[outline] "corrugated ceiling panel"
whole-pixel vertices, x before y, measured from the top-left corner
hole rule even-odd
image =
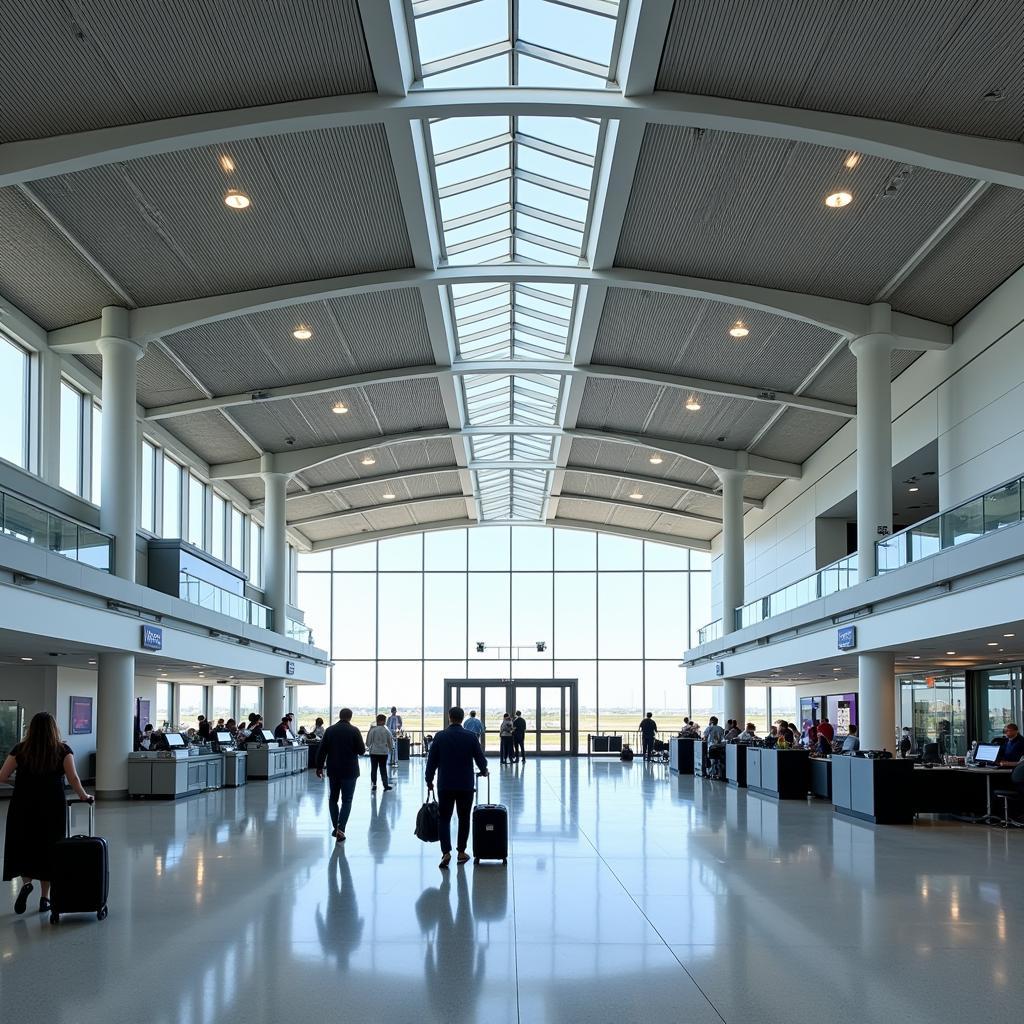
[[[856,406],[856,359],[850,350],[844,347],[836,354],[802,393],[810,397]],[[904,350],[895,350],[891,355],[891,379],[894,379],[916,360],[923,353]]]
[[[581,499],[565,498],[560,498],[558,504],[558,518],[578,520],[600,524],[605,523],[609,520],[613,507],[605,505],[598,505]]]
[[[422,506],[418,506],[413,510],[417,522],[422,524],[438,522],[449,520],[466,518],[466,502],[461,498],[453,500],[441,501]]]
[[[1024,191],[993,185],[961,222],[953,228],[891,297],[892,307],[901,311],[947,323],[955,323],[1024,264]]]
[[[4,7],[4,116],[0,124],[0,142],[56,135],[121,124],[325,96],[373,91],[375,87],[356,0],[234,0],[167,2],[160,0],[106,0],[102,3],[84,3],[73,0],[22,0]]]
[[[801,464],[849,421],[842,418],[801,409],[788,408],[757,445],[752,449],[755,454],[770,458]]]
[[[629,289],[611,289],[607,294],[592,362],[704,378],[779,391],[793,391],[839,338],[834,333],[812,325],[755,310],[683,296]],[[728,335],[729,326],[741,318],[751,334],[740,341]]]
[[[178,417],[164,421],[163,426],[173,435],[209,464],[247,460],[259,456],[259,452],[254,449],[219,411],[214,410],[183,417]]]
[[[326,514],[344,509],[345,505],[335,495],[327,494],[305,495],[289,499],[287,503],[287,515],[289,522],[313,516]]]
[[[369,467],[362,465],[363,454],[336,459],[305,471],[301,475],[303,480],[311,486],[365,479],[399,471],[433,466],[448,467],[455,465],[453,442],[450,437],[393,444],[371,450],[376,463]]]
[[[256,139],[144,158],[36,182],[33,186],[52,211],[140,306],[308,280],[411,266],[412,258],[384,126],[368,125]],[[222,201],[227,188],[239,188],[251,197],[249,209],[231,210]],[[234,162],[236,171],[226,175],[218,162],[226,153]]]
[[[675,5],[656,88],[878,118],[968,134],[1017,140],[1024,122],[1024,65],[1020,60],[1020,41],[1024,34],[1024,6],[1010,2],[979,3],[974,0],[904,0],[846,6],[814,0],[699,0],[680,0]],[[983,96],[995,87],[1003,88],[1007,99],[999,103],[984,102]]]
[[[234,408],[232,412],[242,427],[267,451],[297,449],[429,428],[446,428],[447,424],[437,381],[432,379],[381,383],[347,391],[308,396],[299,399],[255,403]],[[350,411],[344,415],[332,414],[332,404],[342,395]]]
[[[659,454],[663,461],[658,465],[649,464],[650,449],[587,438],[572,438],[569,460],[572,465],[587,466],[609,470],[629,471],[646,475],[659,476],[685,483],[698,483],[714,486],[716,479],[710,469],[704,465],[687,459],[667,454]]]
[[[356,508],[387,504],[384,493],[393,493],[397,500],[457,495],[462,495],[460,478],[457,472],[450,472],[412,478],[408,480],[394,480],[387,483],[368,483],[364,486],[348,487],[340,496],[349,507]]]
[[[610,518],[606,520],[610,525],[639,530],[649,530],[661,517],[657,513],[618,507],[612,510]]]
[[[869,303],[939,225],[972,185],[971,180],[920,168],[912,168],[895,195],[887,199],[881,194],[902,166],[880,158],[864,156],[851,172],[843,167],[844,151],[788,141],[651,124],[647,128],[616,259],[618,266],[742,282]],[[842,187],[854,193],[854,202],[841,210],[825,207],[824,197]]]
[[[312,542],[337,538],[349,537],[360,534],[367,534],[366,539],[370,541],[372,529],[363,517],[354,517],[349,519],[337,520],[331,520],[305,525],[299,531]]]
[[[650,530],[651,533],[660,534],[681,538],[703,540],[707,541],[711,540],[721,532],[720,527],[697,522],[684,520],[669,516],[661,516]]]
[[[75,248],[60,235],[19,189],[11,187],[0,189],[0,296],[13,304],[48,331],[97,317],[104,305],[119,304],[123,301]]]
[[[566,471],[561,495],[580,495],[600,497],[622,501],[629,503],[631,493],[643,494],[640,500],[643,504],[683,510],[691,510],[691,499],[696,496],[680,490],[646,482],[640,483],[626,479],[618,480],[603,476],[593,476],[582,472]],[[718,501],[718,508],[706,514],[720,516],[721,509]]]
[[[262,501],[264,497],[264,486],[260,477],[248,477],[236,479],[231,481],[232,486],[251,501]]]
[[[344,296],[330,301],[267,310],[230,320],[217,322],[164,337],[165,342],[215,395],[231,394],[386,369],[434,363],[419,293],[411,288],[392,291]],[[313,331],[312,339],[297,342],[291,334],[300,323]]]

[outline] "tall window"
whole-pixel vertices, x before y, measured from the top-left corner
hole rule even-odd
[[[210,552],[214,557],[223,561],[225,557],[225,547],[227,524],[227,510],[228,502],[214,492],[212,499],[211,543]]]
[[[333,656],[331,710],[345,704],[355,709],[361,726],[380,708],[401,705],[407,728],[432,730],[441,725],[444,678],[578,678],[581,735],[600,730],[634,731],[644,710],[651,710],[662,730],[677,729],[688,710],[688,691],[679,662],[693,628],[710,617],[709,555],[653,542],[574,530],[488,527],[412,535],[299,557],[299,601],[318,644]],[[299,688],[300,712],[327,715],[329,708],[322,688]]]
[[[234,708],[235,686],[228,684],[218,684],[211,687],[210,718],[215,723],[220,718],[227,720],[234,717]]]
[[[62,380],[60,400],[60,459],[59,482],[61,487],[76,494],[82,495],[83,435],[82,394],[66,382]]]
[[[190,473],[188,477],[188,541],[196,547],[205,548],[206,492],[206,485],[197,477]]]
[[[30,391],[30,376],[31,357],[25,349],[0,334],[0,457],[26,469],[29,461],[30,414],[31,410]]]
[[[261,689],[257,686],[243,685],[239,687],[239,705],[237,718],[241,722],[247,720],[248,714],[253,713],[259,713],[261,706]]]
[[[101,473],[102,451],[102,410],[98,402],[93,401],[88,407],[91,411],[91,450],[90,455],[91,477],[91,487],[90,498],[93,503],[100,504],[101,500]]]
[[[250,520],[249,570],[249,581],[253,586],[262,588],[263,584],[263,527],[257,524],[254,520]]]
[[[165,723],[171,723],[172,709],[172,684],[162,682],[158,682],[156,686],[156,719],[155,723],[156,727],[163,727]]]
[[[245,567],[244,553],[245,543],[246,516],[232,505],[230,521],[230,563],[234,568],[244,571]]]
[[[163,460],[163,479],[162,536],[166,538],[177,538],[181,536],[181,514],[182,466],[164,453]]]
[[[143,529],[155,534],[156,524],[155,520],[156,498],[156,470],[158,449],[148,441],[144,440],[142,451],[142,470],[140,516],[140,522]]]
[[[179,726],[182,730],[198,727],[197,719],[199,714],[206,715],[206,687],[202,685],[179,684],[177,688],[178,704],[177,713]]]

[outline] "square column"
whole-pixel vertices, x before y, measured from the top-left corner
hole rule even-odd
[[[273,630],[284,635],[287,629],[288,566],[286,530],[286,501],[288,474],[275,472],[269,467],[261,474],[265,488],[264,525],[264,590],[266,602],[273,610]],[[264,456],[265,461],[272,464],[272,457]]]
[[[724,637],[736,630],[736,609],[744,604],[745,588],[744,528],[743,488],[746,474],[744,470],[719,470],[715,470],[722,483],[723,511],[722,595],[722,632]],[[734,719],[745,724],[745,680],[741,678],[724,678],[723,683],[723,706],[725,719]]]

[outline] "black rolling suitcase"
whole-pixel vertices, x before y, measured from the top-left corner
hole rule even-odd
[[[108,916],[107,904],[109,885],[109,852],[106,840],[95,835],[95,806],[89,802],[89,835],[71,835],[71,809],[73,804],[87,802],[79,800],[67,801],[67,838],[56,842],[53,852],[53,877],[51,881],[51,923],[58,923],[61,915],[68,913],[95,913],[99,921]]]
[[[504,805],[490,803],[490,775],[487,775],[487,804],[478,803],[474,806],[472,816],[472,835],[474,862],[478,864],[481,860],[500,860],[507,864],[508,852],[508,811]]]

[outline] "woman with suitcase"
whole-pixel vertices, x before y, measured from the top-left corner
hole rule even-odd
[[[94,799],[84,789],[78,776],[72,751],[62,740],[56,721],[48,712],[40,712],[32,718],[25,739],[11,750],[0,770],[0,783],[4,783],[17,771],[7,817],[4,856],[3,881],[9,881],[20,875],[23,883],[13,908],[18,915],[25,912],[35,879],[40,882],[41,895],[39,912],[50,912],[49,890],[53,872],[53,850],[56,843],[64,838],[66,825],[65,778],[81,800],[91,803]]]

